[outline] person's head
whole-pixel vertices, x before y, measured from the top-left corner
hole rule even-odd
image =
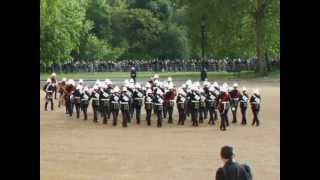
[[[231,160],[233,159],[235,155],[234,150],[232,146],[226,146],[228,145],[224,146],[221,148],[220,155],[223,162],[228,162],[226,161]]]

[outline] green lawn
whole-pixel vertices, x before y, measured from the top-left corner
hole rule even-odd
[[[71,78],[72,78],[76,80],[81,78],[83,79],[90,80],[94,80],[98,79],[102,80],[107,78],[112,79],[122,79],[129,78],[130,76],[129,72],[99,72],[95,73],[77,73],[57,74],[60,80],[62,77]],[[256,79],[263,78],[272,79],[276,80],[280,78],[280,71],[276,71],[272,72],[266,77],[260,77],[255,73],[252,71],[244,71],[239,74],[238,73],[220,72],[208,72],[208,78],[211,79]],[[188,79],[195,80],[199,80],[200,78],[200,72],[161,72],[163,73],[158,73],[160,77],[160,79],[166,78],[170,76],[174,79],[179,80],[179,79],[184,80]],[[138,72],[137,75],[137,79],[142,80],[146,80],[155,74],[152,72]],[[50,74],[44,74],[46,73],[40,74],[40,80],[47,79],[50,75]]]

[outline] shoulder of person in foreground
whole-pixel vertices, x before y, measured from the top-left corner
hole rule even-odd
[[[221,166],[219,169],[218,167],[218,170],[216,172],[215,180],[225,180],[223,169]]]

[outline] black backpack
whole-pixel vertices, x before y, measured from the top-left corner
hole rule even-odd
[[[237,176],[236,180],[252,180],[252,176],[250,167],[246,164],[240,164],[236,163],[237,171]],[[225,180],[230,180],[228,179],[227,178],[227,172],[225,168],[222,168],[222,169],[224,176]],[[247,177],[246,179],[241,179],[240,175],[240,171],[244,171],[242,172],[245,173]]]

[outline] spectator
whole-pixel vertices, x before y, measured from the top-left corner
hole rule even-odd
[[[223,146],[221,149],[220,156],[224,164],[224,166],[219,168],[216,173],[216,180],[251,180],[252,178],[250,167],[248,165],[242,164],[241,165],[235,161],[235,155],[233,147],[229,146]]]

